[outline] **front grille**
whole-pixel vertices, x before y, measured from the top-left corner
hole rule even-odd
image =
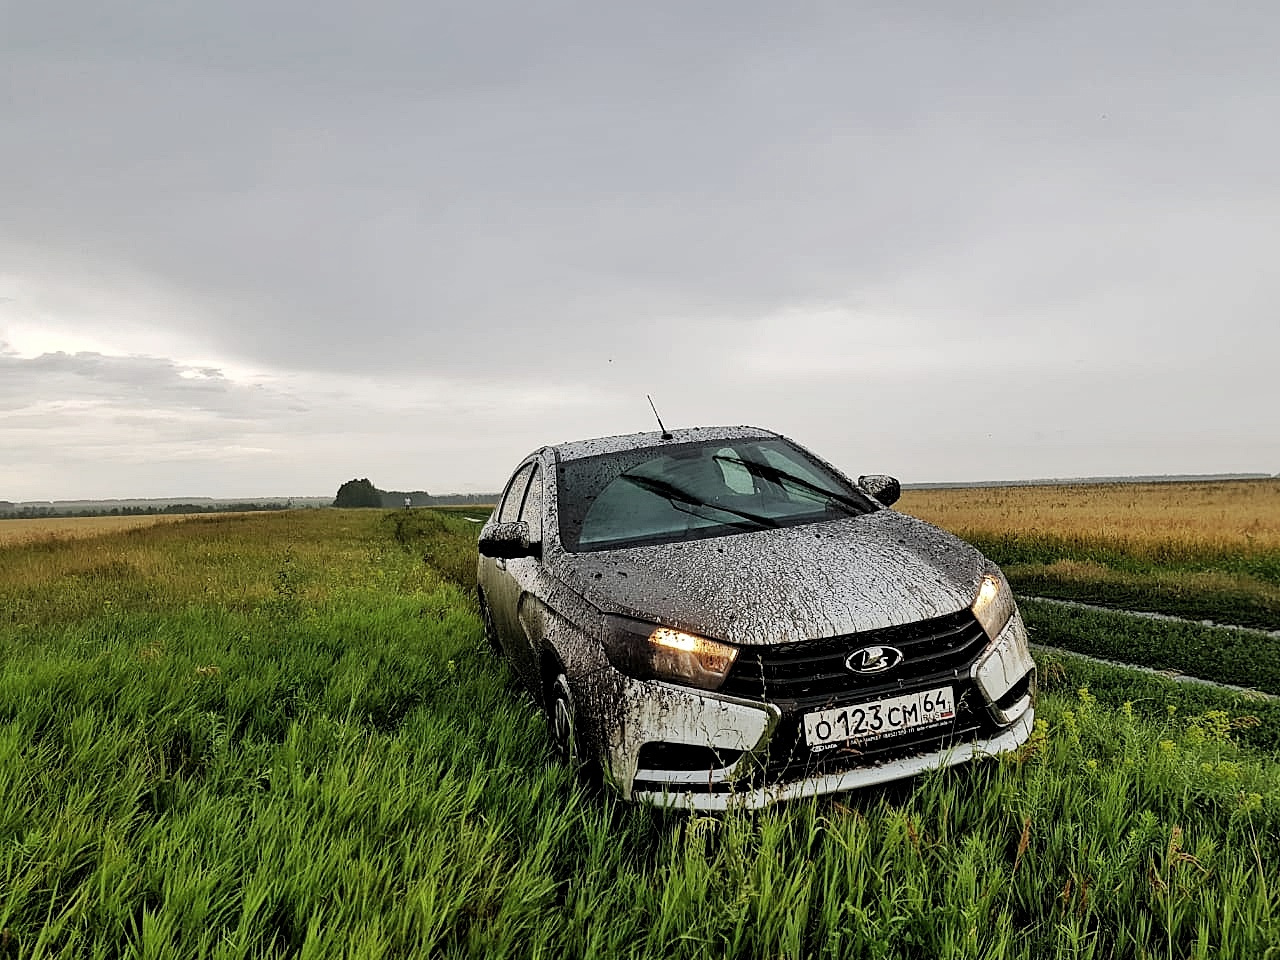
[[[740,650],[738,658],[718,693],[777,703],[785,709],[809,710],[867,695],[887,695],[919,684],[925,677],[951,673],[973,661],[988,641],[985,633],[970,610],[965,609],[949,615],[908,624],[838,636]],[[905,656],[894,668],[875,674],[861,674],[848,670],[844,661],[854,650],[873,645],[897,647]]]
[[[783,712],[764,752],[735,784],[737,790],[880,764],[992,736],[999,729],[990,716],[983,697],[968,675],[968,668],[985,647],[989,639],[970,610],[965,609],[941,617],[887,628],[756,648],[743,648],[719,692],[776,704]],[[957,701],[957,715],[943,726],[908,731],[884,739],[813,754],[804,740],[803,717],[808,712],[922,690],[945,684],[952,685]],[[903,652],[903,660],[891,669],[873,675],[850,671],[844,663],[851,653],[866,646],[892,646]]]

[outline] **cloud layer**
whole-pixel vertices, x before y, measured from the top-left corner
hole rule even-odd
[[[513,458],[546,441],[648,428],[643,393],[654,392],[672,422],[753,421],[797,435],[855,472],[869,463],[918,480],[1280,468],[1272,358],[1280,352],[1280,276],[1271,266],[1280,206],[1274,90],[1280,89],[1279,17],[1270,6],[1095,4],[989,11],[985,18],[939,6],[487,4],[133,4],[120,11],[72,1],[16,8],[0,38],[8,92],[0,135],[0,341],[0,443],[15,454],[0,474],[0,496],[322,493],[352,472],[411,486],[496,488]]]

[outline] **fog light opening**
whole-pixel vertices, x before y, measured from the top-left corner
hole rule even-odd
[[[638,767],[645,770],[685,771],[722,769],[730,766],[742,756],[745,751],[674,742],[653,741],[643,744],[639,752]]]
[[[1002,711],[1007,711],[1013,707],[1025,697],[1034,696],[1035,690],[1035,671],[1031,670],[1026,674],[994,702],[995,707]]]

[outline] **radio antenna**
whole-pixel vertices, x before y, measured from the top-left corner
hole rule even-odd
[[[673,435],[667,430],[662,422],[655,405],[650,395],[646,393],[646,397],[649,402],[659,426],[662,432],[661,437],[662,440],[669,440],[673,439]]]

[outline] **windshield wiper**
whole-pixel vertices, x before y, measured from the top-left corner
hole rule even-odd
[[[717,461],[728,462],[742,466],[751,474],[778,483],[787,482],[822,496],[832,503],[837,504],[849,510],[852,515],[862,515],[869,512],[866,504],[859,502],[852,497],[823,487],[796,475],[764,463],[731,456],[716,455],[712,458]]]
[[[714,510],[734,515],[759,526],[775,528],[781,525],[775,520],[765,516],[707,502],[689,492],[666,481],[628,473],[624,473],[618,477],[672,502],[673,506],[680,503],[694,507]]]

